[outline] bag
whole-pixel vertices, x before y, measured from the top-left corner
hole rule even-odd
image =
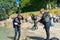
[[[51,23],[50,26],[53,27],[56,25],[53,23]]]
[[[51,20],[50,26],[53,27],[55,26],[55,23],[52,21]]]
[[[55,22],[54,24],[52,17],[51,20],[50,26],[53,27],[55,26]]]

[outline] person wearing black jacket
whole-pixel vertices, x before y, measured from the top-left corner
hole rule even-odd
[[[50,31],[50,25],[51,19],[49,13],[44,11],[44,9],[41,9],[40,12],[42,15],[41,19],[37,22],[39,22],[43,24],[44,26],[44,28],[46,32],[46,37],[47,35],[46,40],[49,40],[50,34],[49,29]],[[45,17],[48,15],[49,17],[49,21],[47,18],[45,21]]]
[[[37,16],[33,14],[32,15],[31,17],[34,23],[33,28],[38,29],[36,22],[37,20]]]
[[[17,34],[18,32],[18,39],[17,40],[21,39],[20,38],[20,28],[21,20],[25,19],[23,17],[23,15],[22,17],[19,13],[18,15],[15,19],[14,17],[13,24],[13,28],[15,29],[15,33],[14,40],[16,40]]]

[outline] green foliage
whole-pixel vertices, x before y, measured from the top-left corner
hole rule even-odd
[[[17,4],[15,2],[17,1],[13,0],[0,0],[0,13],[1,17],[0,15],[0,20],[3,20],[8,18],[9,16],[9,14],[10,16],[15,9],[17,7],[15,5]]]
[[[21,4],[22,12],[35,11],[37,11],[41,9],[41,8],[45,8],[46,10],[46,5],[49,4],[51,4],[53,9],[54,8],[55,8],[57,3],[59,3],[58,0],[22,0]]]
[[[22,8],[23,11],[33,11],[40,10],[40,8],[44,8],[46,5],[46,1],[36,0],[28,0],[30,1],[26,0],[28,1],[26,5],[25,3],[25,7]],[[25,0],[22,2],[27,1]]]
[[[54,7],[55,9],[56,3],[60,3],[60,0],[21,0],[20,3],[20,7],[19,11],[24,12],[33,11],[37,11],[41,9],[41,8],[45,8],[46,10],[46,5],[49,4],[51,4],[53,9]],[[5,19],[9,17],[12,13],[18,11],[17,4],[16,5],[16,0],[0,0],[0,16],[1,14],[0,19]]]
[[[21,0],[21,8],[25,7],[30,1],[31,0]]]

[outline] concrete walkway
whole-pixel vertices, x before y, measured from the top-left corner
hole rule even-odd
[[[21,33],[21,37],[23,37],[23,39],[28,36],[35,37],[41,38],[40,37],[43,39],[47,38],[46,37],[46,34],[44,29],[42,28],[45,27],[41,24],[38,24],[38,29],[34,31],[33,31],[28,28],[30,28],[34,25],[30,23],[25,23],[25,24],[21,26],[22,32]],[[59,28],[60,24],[58,23],[56,23],[55,27],[51,27],[50,30],[50,39],[54,37],[60,39],[60,26]]]

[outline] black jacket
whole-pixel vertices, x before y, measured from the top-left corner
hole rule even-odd
[[[16,28],[20,28],[21,20],[25,19],[23,17],[19,19],[17,17],[13,19],[13,23],[13,28],[18,27]],[[18,23],[18,25],[15,25],[14,23]]]
[[[31,16],[32,20],[37,20],[37,16],[33,15]]]
[[[44,12],[44,13],[39,21],[40,22],[44,25],[47,23],[44,21],[44,18],[48,13],[49,12]],[[51,18],[50,21],[48,23],[52,22],[51,21]]]

